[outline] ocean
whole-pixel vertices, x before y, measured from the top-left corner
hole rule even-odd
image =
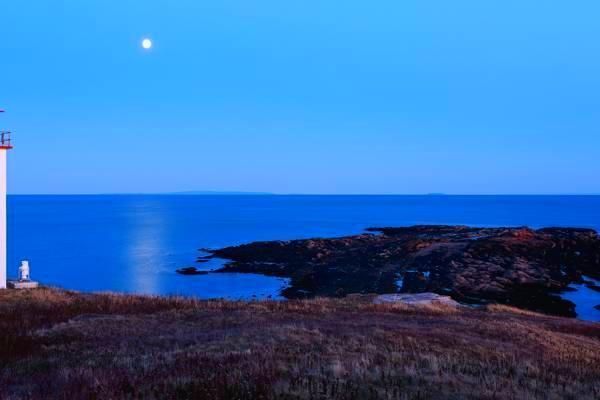
[[[84,195],[50,196],[10,195],[8,199],[8,238],[9,276],[15,276],[20,259],[30,259],[32,278],[48,285],[83,291],[107,291],[150,294],[196,296],[202,298],[222,297],[235,299],[280,298],[279,292],[289,282],[285,279],[248,274],[213,274],[197,276],[181,276],[174,271],[178,268],[194,265],[201,248],[215,248],[262,240],[277,240],[352,235],[374,226],[402,226],[418,224],[460,224],[476,226],[529,226],[534,228],[552,226],[586,227],[600,230],[600,196],[447,196],[441,195],[397,196],[241,195]],[[593,290],[584,296],[589,305],[577,310],[588,319],[595,319]],[[219,259],[198,267],[208,269],[219,267]]]

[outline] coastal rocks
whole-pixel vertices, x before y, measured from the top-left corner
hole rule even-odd
[[[600,292],[600,285],[594,284],[589,284],[585,286],[589,287],[588,288],[597,292]]]
[[[209,273],[208,271],[201,271],[199,270],[195,267],[186,267],[178,269],[177,268],[176,272],[183,275],[205,275]]]
[[[424,292],[427,288],[428,279],[424,273],[417,271],[405,271],[402,281],[402,285],[399,289],[404,292],[415,293]]]
[[[218,271],[255,273],[291,278],[291,285],[281,293],[288,298],[301,298],[319,296],[339,297],[352,293],[410,293],[431,292],[450,296],[459,302],[479,304],[494,302],[558,315],[575,316],[574,304],[558,295],[572,283],[580,282],[583,276],[600,278],[600,239],[595,231],[589,229],[557,228],[532,229],[528,228],[480,228],[460,226],[421,226],[370,228],[366,234],[338,238],[264,242],[259,242],[211,251],[211,256],[232,260]]]
[[[429,293],[409,294],[386,294],[377,296],[373,301],[375,304],[398,303],[416,307],[423,307],[441,305],[453,308],[457,308],[461,305],[449,296],[444,296],[428,292]]]

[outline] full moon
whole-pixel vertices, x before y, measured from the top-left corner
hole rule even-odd
[[[146,38],[144,39],[143,39],[141,44],[144,49],[150,49],[152,46],[152,41],[150,39]]]

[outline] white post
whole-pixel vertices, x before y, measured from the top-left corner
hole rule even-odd
[[[3,148],[0,148],[0,289],[5,289],[7,284],[7,219],[6,204],[7,182],[7,149]]]

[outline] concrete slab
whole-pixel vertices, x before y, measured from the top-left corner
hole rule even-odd
[[[425,306],[438,304],[442,304],[451,307],[455,307],[457,308],[461,305],[450,297],[427,292],[428,293],[408,294],[386,294],[377,296],[374,300],[374,303],[378,304],[393,303],[399,303],[411,306]]]
[[[7,283],[9,288],[16,289],[31,289],[39,287],[39,283],[35,281],[25,281],[9,280]]]

